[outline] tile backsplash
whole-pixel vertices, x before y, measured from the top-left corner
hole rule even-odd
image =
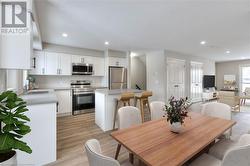
[[[35,75],[37,76],[31,76],[35,78],[35,82],[39,89],[40,88],[57,88],[66,87],[70,87],[70,84],[72,80],[88,80],[92,82],[92,86],[103,86],[103,77],[84,76],[41,76]]]

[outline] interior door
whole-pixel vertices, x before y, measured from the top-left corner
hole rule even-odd
[[[168,58],[167,61],[167,83],[168,81],[167,88],[167,93],[168,99],[172,96],[174,96],[176,98],[185,97],[185,60],[176,59],[172,58]]]
[[[193,103],[194,102],[201,101],[202,99],[202,85],[203,69],[203,64],[198,62],[191,62],[190,66],[191,82],[190,97]]]

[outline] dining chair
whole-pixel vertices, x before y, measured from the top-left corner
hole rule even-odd
[[[126,106],[126,105],[130,106],[131,104],[131,100],[134,99],[135,95],[133,92],[125,92],[121,94],[119,98],[116,98],[116,104],[114,112],[113,123],[113,131],[115,128],[116,121],[117,117],[117,113],[119,108],[119,105]]]
[[[201,111],[203,115],[204,115],[220,118],[230,120],[232,120],[232,116],[231,107],[228,105],[223,103],[211,102],[212,103],[207,103],[202,105],[202,111]],[[224,135],[227,137],[225,138],[230,138],[232,130],[230,128],[229,130],[224,133]]]
[[[136,107],[130,106],[124,106],[126,107],[121,107],[118,111],[118,130],[130,127],[134,125],[141,124],[142,122],[140,110]],[[121,146],[122,145],[118,143],[116,152],[115,157],[116,160],[118,158]],[[131,153],[130,156],[131,157],[132,157]]]
[[[250,151],[250,146],[249,141],[250,139],[248,134],[241,136],[240,140],[239,141],[238,146],[236,146],[228,150],[225,154],[222,160],[218,159],[215,157],[206,153],[202,155],[193,161],[189,166],[249,166],[250,164],[250,157],[249,159]]]
[[[227,151],[234,148],[238,146],[241,146],[250,145],[250,134],[245,134],[243,135],[242,135],[238,141],[233,141],[228,139],[224,139],[220,140],[212,146],[209,150],[209,154],[217,158],[218,159],[222,160]]]
[[[165,106],[165,103],[161,101],[154,101],[150,103],[151,116],[151,120],[156,120],[162,118],[165,114],[164,110]]]
[[[126,163],[121,164],[116,160],[110,157],[103,155],[102,152],[101,147],[99,141],[95,139],[90,139],[92,140],[88,140],[85,144],[85,150],[88,158],[89,164],[91,166],[133,166],[128,162],[124,162]]]

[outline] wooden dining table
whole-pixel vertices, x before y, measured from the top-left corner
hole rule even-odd
[[[190,161],[200,153],[212,143],[220,136],[226,131],[236,124],[235,121],[212,117],[199,114],[200,113],[188,112],[189,117],[186,118],[181,131],[179,134],[174,133],[170,131],[169,123],[167,122],[166,118],[146,122],[140,125],[136,125],[129,128],[119,130],[111,133],[111,136],[123,146],[127,149],[143,163],[149,166],[179,166],[184,164]]]

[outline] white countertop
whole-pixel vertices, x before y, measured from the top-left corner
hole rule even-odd
[[[139,93],[143,92],[143,90],[133,89],[115,89],[111,90],[107,89],[98,89],[94,92],[101,93],[109,95],[116,95],[127,92]]]
[[[53,90],[51,90],[47,93],[38,93],[24,94],[20,96],[27,104],[28,105],[37,105],[41,104],[56,103],[58,102],[58,100]]]

